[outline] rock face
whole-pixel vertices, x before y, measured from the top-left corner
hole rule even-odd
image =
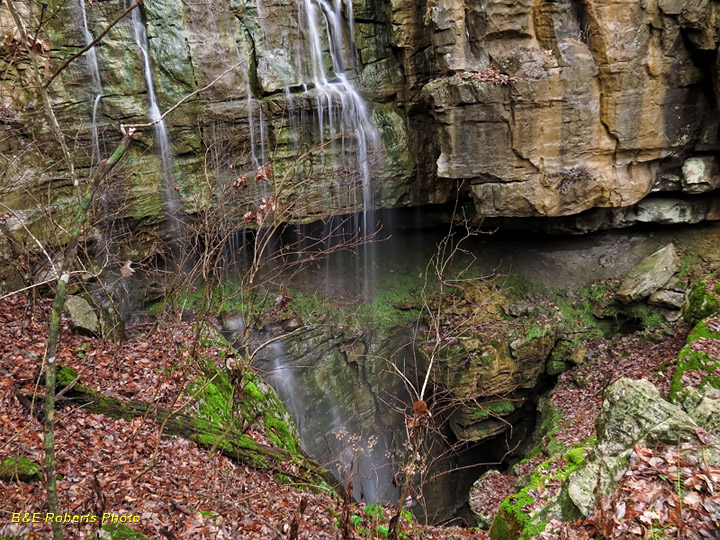
[[[395,501],[399,493],[393,483],[406,443],[405,415],[412,402],[403,382],[390,367],[390,362],[407,368],[406,376],[414,380],[415,375],[408,366],[414,365],[411,331],[399,328],[370,335],[339,328],[331,329],[324,326],[307,325],[302,332],[291,335],[259,352],[255,365],[275,388],[295,421],[303,443],[303,449],[331,471],[342,482],[352,479],[355,486],[355,496],[366,501]],[[424,506],[414,510],[433,521],[447,519],[457,512],[458,501],[455,494],[469,489],[471,476],[464,472],[442,474],[422,486]],[[433,453],[433,464],[430,472],[460,467],[459,453],[449,456],[439,435],[430,446]],[[267,333],[257,337],[260,343],[278,329],[266,328]]]
[[[519,2],[486,2],[483,9],[444,10],[445,1],[430,9],[430,25],[436,35],[456,17],[453,25],[459,31],[468,28],[474,63],[447,65],[447,71],[480,71],[493,67],[518,79],[505,87],[448,75],[426,86],[424,91],[438,125],[440,155],[437,162],[438,176],[470,181],[479,212],[482,216],[557,216],[574,214],[592,207],[630,206],[644,198],[665,171],[679,171],[688,152],[716,145],[716,115],[711,119],[704,116],[714,94],[699,88],[716,67],[702,60],[704,52],[717,48],[717,7],[707,2],[649,2],[629,4],[621,1],[537,2],[528,0]],[[435,46],[436,54],[460,55]]]
[[[315,0],[233,0],[222,10],[207,4],[179,4],[170,0],[147,0],[140,8],[149,40],[149,65],[159,109],[164,111],[191,92],[212,83],[165,119],[174,156],[170,176],[183,212],[200,212],[228,198],[229,208],[241,208],[237,222],[253,200],[272,191],[285,201],[296,201],[283,219],[306,221],[333,213],[445,202],[455,197],[454,184],[463,182],[463,193],[472,197],[477,217],[567,216],[598,208],[633,208],[653,191],[652,208],[638,208],[608,223],[720,219],[720,212],[680,198],[694,207],[671,218],[655,208],[663,191],[704,194],[718,187],[717,162],[720,88],[717,63],[719,4],[705,0],[626,2],[619,0],[504,1],[432,0],[357,0],[330,14],[321,12]],[[0,142],[9,189],[3,200],[16,214],[6,217],[9,230],[21,237],[29,232],[54,243],[63,242],[63,222],[72,216],[73,187],[54,136],[43,125],[41,103],[35,93],[31,58],[5,5],[0,6],[0,21],[9,34],[1,57],[0,123],[9,136]],[[149,86],[131,17],[124,17],[95,48],[100,89],[87,54],[69,65],[49,87],[61,127],[74,138],[74,161],[81,179],[86,177],[97,148],[104,157],[120,138],[119,125],[147,122]],[[164,217],[163,178],[168,178],[148,130],[140,132],[127,159],[123,178],[102,194],[104,212],[116,209],[133,224],[137,241],[151,241]],[[52,13],[39,35],[50,49],[34,48],[42,70],[55,71],[66,57],[84,46],[83,9],[90,35],[98,35],[125,7],[119,0],[96,3],[49,2]],[[241,176],[252,178],[268,162],[284,186],[251,183],[248,190],[230,197],[221,190]],[[20,1],[16,3],[29,28],[38,19],[35,4]],[[295,159],[314,147],[308,158]]]

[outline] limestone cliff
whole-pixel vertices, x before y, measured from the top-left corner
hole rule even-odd
[[[599,208],[623,208],[601,216],[605,226],[620,226],[639,221],[695,221],[720,217],[713,190],[720,182],[718,171],[720,5],[708,0],[556,0],[416,0],[321,2],[314,0],[233,0],[225,5],[146,0],[139,8],[148,40],[148,69],[138,44],[138,26],[128,14],[96,46],[98,82],[88,53],[65,68],[49,87],[62,128],[71,141],[81,180],[98,157],[111,151],[120,134],[119,125],[147,122],[150,72],[159,109],[165,111],[185,95],[216,81],[165,118],[173,155],[169,185],[163,186],[164,169],[148,130],[143,131],[107,204],[150,237],[164,216],[163,190],[174,190],[184,212],[196,212],[222,199],[218,193],[240,175],[253,177],[261,166],[271,164],[276,176],[290,177],[282,197],[298,201],[287,217],[306,221],[333,213],[451,201],[458,181],[473,199],[477,217],[568,216]],[[0,121],[2,125],[3,203],[17,214],[5,216],[11,229],[49,237],[48,214],[54,216],[59,231],[72,203],[72,188],[56,142],[45,127],[31,72],[30,55],[5,5],[0,6],[0,26],[6,38],[0,54]],[[35,3],[15,2],[28,28],[38,29],[34,50],[46,77],[103,30],[128,6],[117,0],[52,2],[42,11]],[[256,185],[238,198],[246,201],[269,191]],[[672,192],[677,203],[668,203],[662,192]]]

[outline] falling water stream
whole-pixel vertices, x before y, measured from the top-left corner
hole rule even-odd
[[[304,63],[295,67],[305,80],[302,85],[311,102],[319,138],[314,144],[323,146],[320,154],[323,166],[331,167],[337,193],[346,201],[335,201],[340,207],[362,209],[342,227],[335,222],[332,227],[359,239],[370,237],[376,232],[372,158],[380,143],[378,130],[373,124],[367,105],[346,72],[354,67],[352,3],[339,0],[296,0],[300,17],[299,24]],[[338,403],[347,396],[336,395],[328,388],[322,389],[321,402],[309,405],[310,396],[302,390],[283,344],[278,342],[267,348],[268,376],[296,421],[306,447],[313,446],[313,439],[322,438],[333,455],[336,471],[353,467],[359,496],[370,502],[387,497],[391,476],[390,463],[382,445],[360,456],[335,436],[340,432],[361,439],[360,445],[367,445],[371,433],[353,432],[353,418]],[[148,117],[154,122],[154,141],[161,157],[165,208],[175,236],[181,231],[178,219],[179,200],[174,188],[172,149],[167,130],[158,105],[153,78],[149,43],[142,11],[136,8],[132,13],[135,42],[141,53],[147,90]],[[251,164],[255,170],[266,165],[269,158],[268,129],[262,102],[254,96],[248,61],[245,94]],[[375,244],[365,241],[355,280],[365,298],[371,298],[375,287]],[[295,104],[289,88],[286,93],[289,112],[297,114],[302,124],[305,111],[302,102]],[[258,0],[259,26],[265,24],[262,2]],[[211,154],[218,169],[222,160],[219,154]],[[319,408],[323,409],[323,425],[318,424]],[[327,66],[328,53],[331,66]],[[232,252],[238,247],[230,246]]]
[[[362,198],[362,210],[359,221],[355,221],[353,229],[362,237],[369,239],[376,231],[373,219],[374,201],[370,157],[373,150],[379,146],[379,134],[371,120],[366,103],[346,75],[346,68],[353,65],[352,58],[344,44],[348,33],[351,47],[354,30],[351,2],[347,2],[344,14],[341,0],[335,0],[332,4],[326,0],[300,0],[300,10],[306,25],[311,71],[305,75],[311,79],[316,92],[316,105],[321,144],[325,142],[325,123],[327,122],[329,139],[340,143],[340,162],[334,164],[337,170],[347,169],[356,170],[360,180],[360,194]],[[364,264],[361,277],[366,298],[371,298],[374,288],[374,278],[375,248],[373,242],[364,242]],[[332,73],[327,72],[323,58],[321,19],[327,39],[332,66]],[[349,152],[345,138],[350,134],[355,142],[355,148]],[[342,193],[347,186],[338,185],[338,192]],[[344,17],[347,21],[348,32],[344,31]],[[350,188],[355,199],[358,190]]]
[[[91,77],[93,95],[92,116],[92,138],[93,158],[96,163],[100,160],[100,150],[97,123],[97,116],[98,106],[101,99],[103,91],[96,51],[94,45],[86,51],[86,58]],[[87,46],[91,45],[94,39],[93,34],[89,31],[85,5],[85,0],[79,0],[84,38]]]
[[[303,93],[310,99],[296,103],[289,88],[284,89],[288,126],[297,134],[297,126],[304,123],[306,108],[312,108],[317,138],[312,144],[321,148],[318,161],[323,172],[333,175],[338,206],[355,208],[355,216],[345,220],[336,218],[329,220],[324,235],[329,249],[349,238],[359,239],[363,245],[355,276],[356,285],[366,299],[371,299],[375,288],[375,244],[361,239],[372,237],[376,233],[373,176],[371,157],[379,147],[380,138],[365,102],[346,72],[354,68],[352,2],[337,0],[296,0],[299,13],[300,61],[296,68],[303,78]],[[362,432],[353,407],[344,402],[349,398],[325,384],[312,384],[301,366],[295,366],[282,341],[274,343],[264,356],[268,382],[273,384],[297,424],[305,450],[320,459],[344,481],[352,476],[357,489],[355,496],[369,502],[395,497],[391,484],[392,466],[386,452],[389,439],[385,438],[374,446],[375,434]],[[252,161],[256,168],[267,160],[266,132],[262,107],[255,104],[248,81],[247,86],[247,105]],[[349,367],[339,365],[332,368],[342,371]],[[292,142],[299,149],[299,139],[293,137]],[[262,5],[258,1],[258,13],[262,14]],[[301,227],[298,233],[302,242],[303,232]]]
[[[132,10],[132,19],[135,41],[142,54],[148,101],[148,116],[153,123],[154,140],[160,154],[163,178],[163,196],[166,215],[170,219],[171,237],[178,237],[182,229],[182,225],[179,214],[180,202],[174,188],[175,184],[173,173],[172,149],[165,123],[157,103],[154,86],[150,60],[149,47],[145,24],[141,10],[137,8]]]

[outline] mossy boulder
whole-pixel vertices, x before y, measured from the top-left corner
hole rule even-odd
[[[13,481],[34,482],[42,480],[42,475],[41,468],[39,464],[23,456],[19,456],[4,460],[0,466],[0,480],[11,482]]]
[[[719,321],[715,318],[702,320],[698,322],[688,336],[687,343],[678,354],[677,364],[670,387],[669,398],[671,402],[675,402],[678,394],[683,389],[683,375],[689,371],[696,371],[701,375],[700,388],[709,385],[720,390],[720,379],[718,375],[720,366],[720,359],[705,351],[713,351],[720,343],[720,333],[713,329]],[[693,343],[700,339],[709,340],[706,344],[715,345],[696,348]]]
[[[188,386],[187,393],[195,396],[197,415],[211,422],[222,429],[234,426],[240,430],[245,420],[251,424],[257,421],[263,424],[268,440],[294,455],[300,451],[299,437],[292,419],[273,389],[265,383],[250,369],[244,369],[235,374],[234,381],[240,381],[240,385],[231,383],[231,371],[220,369],[208,360],[203,368],[204,375]]]
[[[717,314],[720,309],[720,284],[711,283],[706,279],[695,284],[691,290],[682,308],[683,319],[690,324],[696,323],[700,320],[712,315]]]
[[[648,445],[666,444],[675,445],[686,442],[698,444],[696,430],[701,426],[683,409],[666,401],[653,384],[645,380],[619,379],[607,389],[604,403],[596,421],[597,444],[583,467],[569,477],[567,487],[569,497],[573,504],[583,515],[587,515],[598,497],[610,495],[625,471],[634,447],[639,444]],[[720,451],[713,445],[704,452],[709,463],[719,463]],[[713,435],[713,444],[720,441],[718,435]],[[720,410],[715,410],[714,415],[720,414]]]
[[[528,484],[517,493],[508,497],[502,502],[499,510],[493,521],[489,531],[491,540],[528,540],[535,537],[544,530],[550,519],[573,520],[580,515],[568,499],[567,489],[563,487],[560,492],[546,500],[536,500],[543,492],[545,486],[563,481],[583,464],[587,448],[583,445],[578,445],[565,453],[552,457],[537,467]]]
[[[677,402],[688,414],[696,423],[709,432],[716,433],[720,433],[720,398],[720,390],[708,385],[698,390],[691,388],[687,388],[680,392]]]

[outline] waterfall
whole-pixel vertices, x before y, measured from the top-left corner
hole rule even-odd
[[[362,198],[362,214],[355,224],[355,231],[365,238],[370,238],[377,232],[372,212],[375,206],[370,163],[371,151],[379,147],[379,134],[372,122],[365,102],[346,75],[346,68],[354,63],[344,47],[343,12],[341,0],[333,0],[332,4],[327,0],[299,0],[307,34],[311,72],[304,75],[310,77],[317,93],[316,102],[320,143],[324,143],[326,120],[331,140],[339,137],[341,162],[335,164],[337,169],[356,169],[360,179],[360,194]],[[363,248],[364,262],[361,279],[364,296],[370,299],[374,290],[375,249],[371,241],[365,243]],[[332,65],[332,72],[328,73],[324,65],[320,21],[322,17]],[[347,2],[345,15],[348,21],[350,48],[354,34],[351,2]],[[351,133],[356,145],[354,155],[346,149],[346,135]],[[352,197],[356,200],[358,189],[351,189]],[[338,192],[342,193],[342,186],[338,184]],[[339,104],[339,111],[334,110]]]
[[[148,101],[148,117],[155,123],[153,127],[154,133],[154,140],[159,152],[161,160],[163,177],[163,195],[166,215],[170,218],[171,235],[177,237],[182,230],[179,212],[180,202],[175,190],[175,183],[173,175],[173,165],[172,152],[168,133],[157,103],[154,87],[149,52],[149,44],[146,32],[146,27],[139,7],[132,11],[132,19],[135,41],[142,54]]]
[[[86,58],[91,77],[93,94],[92,117],[92,136],[93,158],[96,163],[100,160],[100,153],[99,140],[97,126],[97,115],[98,107],[103,91],[96,51],[94,46],[86,50]],[[88,25],[85,7],[85,0],[79,0],[80,10],[81,8],[82,28],[86,46],[88,46],[93,42],[94,38],[89,30]]]
[[[370,503],[382,500],[393,500],[397,492],[391,487],[392,467],[382,444],[369,442],[379,438],[360,433],[352,410],[340,408],[332,389],[316,386],[307,370],[327,368],[331,366],[296,366],[288,353],[284,341],[278,341],[270,344],[257,361],[267,370],[264,379],[273,386],[296,425],[304,450],[319,459],[343,482],[352,478],[355,488],[354,497]]]
[[[255,123],[255,104],[250,83],[250,78],[248,74],[246,86],[247,111],[249,127],[250,146],[253,165],[256,169],[267,164],[267,126],[263,111],[262,106],[258,105],[258,112],[257,127]]]

